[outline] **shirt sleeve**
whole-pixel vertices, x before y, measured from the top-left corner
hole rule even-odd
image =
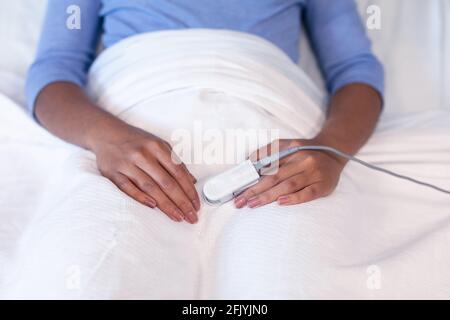
[[[371,43],[366,34],[354,0],[307,0],[305,12],[305,24],[309,34],[311,42],[326,82],[327,90],[333,94],[344,86],[353,83],[364,83],[374,88],[384,98],[384,68],[371,51]]]
[[[28,72],[26,84],[26,90],[27,106],[30,113],[34,116],[35,101],[42,89],[53,82],[62,81],[70,82],[81,86],[85,85],[88,70],[95,58],[97,43],[101,25],[99,13],[101,8],[101,0],[49,0],[40,40],[35,60]]]

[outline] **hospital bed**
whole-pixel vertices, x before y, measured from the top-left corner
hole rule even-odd
[[[241,239],[251,243],[260,236],[252,231],[245,238],[241,234],[262,226],[243,218],[232,225],[226,225],[219,238],[214,238],[224,250],[221,256],[202,256],[198,265],[186,266],[190,268],[202,270],[208,275],[194,281],[203,281],[201,289],[184,290],[179,297],[198,298],[378,298],[450,298],[450,255],[447,248],[450,244],[450,202],[444,197],[435,198],[431,193],[401,185],[392,190],[392,197],[404,193],[404,198],[395,201],[385,194],[380,198],[389,208],[377,217],[362,215],[351,219],[360,220],[371,241],[352,248],[353,252],[341,252],[350,259],[345,261],[334,257],[335,268],[318,275],[312,265],[305,265],[304,260],[293,253],[288,264],[293,268],[305,268],[305,272],[289,279],[268,277],[265,283],[254,282],[268,272],[263,265],[253,270],[246,270],[246,258],[236,260],[236,252],[261,263],[279,257],[274,253],[258,255],[238,246]],[[385,66],[386,74],[386,92],[384,112],[378,130],[380,137],[373,140],[393,154],[397,152],[394,135],[389,135],[393,126],[401,127],[418,139],[408,141],[412,156],[407,162],[398,154],[398,164],[385,162],[396,169],[450,188],[450,168],[447,160],[450,153],[450,89],[450,0],[357,0],[364,21],[368,18],[367,7],[376,4],[381,10],[381,30],[369,30],[375,52]],[[25,177],[32,164],[21,157],[21,152],[17,145],[26,140],[30,150],[34,150],[37,158],[46,149],[19,132],[42,134],[41,129],[24,120],[24,110],[25,100],[23,91],[26,71],[33,59],[46,2],[42,0],[23,0],[0,2],[0,127],[1,158],[23,169]],[[41,289],[50,283],[43,274],[41,278],[29,267],[31,259],[40,259],[41,252],[53,250],[51,239],[43,241],[37,252],[32,252],[25,238],[45,238],[45,234],[30,230],[48,217],[31,217],[23,213],[47,199],[34,199],[32,195],[39,187],[30,187],[27,191],[15,186],[27,179],[22,177],[18,180],[1,181],[0,192],[0,297],[55,297],[53,293],[41,293]],[[132,280],[125,270],[106,270],[96,281],[97,286],[86,292],[77,291],[77,280],[79,261],[75,261],[66,268],[66,278],[60,280],[69,291],[63,298],[91,297],[98,298],[172,297],[146,292],[145,288],[135,284],[120,291],[121,281]],[[303,220],[304,241],[312,245],[304,251],[328,244],[325,239],[311,239],[322,234],[323,230],[314,231],[318,223],[325,224],[333,236],[340,237],[337,233],[346,231],[349,243],[362,235],[347,225],[321,216]],[[299,64],[319,88],[323,88],[323,83],[308,42],[303,41],[300,48],[302,60]],[[386,181],[373,174],[368,191],[377,193]],[[280,287],[274,280],[289,282],[296,281],[305,284],[298,289]],[[383,161],[369,147],[364,155],[383,165]],[[218,275],[213,275],[207,261],[215,260]],[[421,165],[421,173],[407,164],[425,160]],[[425,158],[413,153],[416,142],[419,154],[422,149],[429,153]],[[41,176],[54,169],[51,163],[42,168]],[[214,226],[205,225],[197,232],[207,234]],[[113,243],[116,230],[103,235]],[[266,230],[270,234],[282,231],[288,226],[282,225],[280,230]],[[55,153],[56,158],[65,159],[67,153]],[[365,205],[380,206],[372,198]],[[34,282],[23,280],[23,274],[30,275]],[[437,144],[433,150],[432,142],[437,139],[444,140]],[[50,182],[44,188],[51,190],[56,187]],[[217,278],[223,280],[214,285],[208,283]],[[407,215],[415,203],[416,211]],[[142,231],[153,230],[144,224]],[[3,167],[0,172],[7,173],[9,169]],[[415,202],[422,195],[425,201]],[[86,252],[86,259],[95,259]],[[64,251],[52,254],[64,256]],[[270,211],[265,219],[271,220]],[[136,243],[132,241],[125,245],[131,246]],[[363,199],[365,194],[355,193]],[[12,122],[19,125],[8,127]],[[127,202],[125,206],[135,206]]]

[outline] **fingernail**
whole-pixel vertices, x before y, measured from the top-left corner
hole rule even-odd
[[[194,207],[197,211],[200,210],[200,201],[196,199],[195,198],[192,202],[192,203]]]
[[[156,201],[152,199],[148,198],[146,199],[145,200],[145,204],[151,208],[155,208],[156,206]]]
[[[173,215],[176,220],[176,221],[181,222],[184,218],[184,217],[181,211],[177,210],[174,210]]]
[[[255,208],[259,206],[260,206],[261,203],[259,199],[257,198],[253,198],[249,199],[249,200],[247,204],[250,208]]]
[[[184,220],[183,219],[176,217],[171,217],[172,220],[176,222],[180,222]]]
[[[174,214],[168,217],[170,218],[170,219],[176,222],[180,222],[184,220],[178,216]]]
[[[241,196],[240,196],[236,198],[234,202],[235,202],[236,209],[237,208],[241,208],[245,206],[246,202],[246,201],[245,197]]]
[[[186,221],[192,224],[198,223],[197,222],[198,220],[196,215],[192,212],[189,212],[186,216]]]
[[[279,205],[284,205],[289,203],[289,197],[287,196],[281,196],[283,197],[279,197],[277,201]]]

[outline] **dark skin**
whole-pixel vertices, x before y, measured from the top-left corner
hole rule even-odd
[[[35,114],[40,123],[52,133],[66,141],[92,151],[96,154],[98,168],[102,174],[109,179],[122,191],[139,202],[152,208],[157,207],[171,219],[178,222],[184,220],[190,223],[197,223],[200,200],[194,186],[196,180],[189,172],[184,164],[173,161],[170,145],[155,135],[132,126],[124,122],[103,110],[90,101],[82,88],[68,82],[55,82],[44,88],[39,95],[36,102]],[[303,152],[291,156],[282,161],[280,169],[276,175],[264,177],[259,183],[246,191],[235,200],[236,207],[241,208],[247,205],[254,208],[276,201],[281,205],[291,205],[307,202],[330,194],[335,188],[346,162],[331,155],[320,152]],[[331,146],[350,154],[355,154],[372,134],[381,112],[381,100],[379,94],[369,86],[362,84],[351,84],[342,88],[332,97],[326,122],[321,132],[312,140],[297,139],[280,141],[280,149],[296,145],[318,144]],[[259,157],[257,151],[252,157]]]
[[[277,174],[264,176],[259,183],[247,190],[234,200],[237,208],[241,208],[248,205],[251,209],[277,201],[279,205],[291,205],[305,203],[329,195],[336,188],[341,172],[348,161],[328,153],[317,151],[304,151],[292,155],[280,161]],[[332,97],[326,122],[318,135],[312,139],[292,139],[276,141],[280,150],[296,146],[318,145],[329,146],[349,154],[354,155],[367,141],[373,132],[381,112],[381,98],[377,92],[369,86],[361,84],[351,84],[341,89]],[[249,158],[256,159],[271,153],[272,145],[268,145],[252,154]]]

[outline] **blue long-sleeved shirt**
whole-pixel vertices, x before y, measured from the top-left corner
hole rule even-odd
[[[98,41],[100,36],[104,47],[108,47],[125,38],[140,33],[161,30],[191,28],[211,28],[236,30],[261,36],[272,42],[285,52],[295,61],[299,60],[298,51],[301,27],[305,25],[323,73],[329,93],[334,93],[340,88],[351,83],[364,83],[370,85],[383,95],[384,83],[383,67],[371,52],[371,45],[357,11],[353,0],[183,0],[49,0],[47,11],[36,59],[29,71],[26,86],[26,93],[29,110],[33,114],[36,97],[44,87],[56,81],[65,81],[84,86],[89,68],[94,60]],[[69,16],[75,12],[67,9],[79,6],[81,20],[80,29],[68,28],[66,23]]]

